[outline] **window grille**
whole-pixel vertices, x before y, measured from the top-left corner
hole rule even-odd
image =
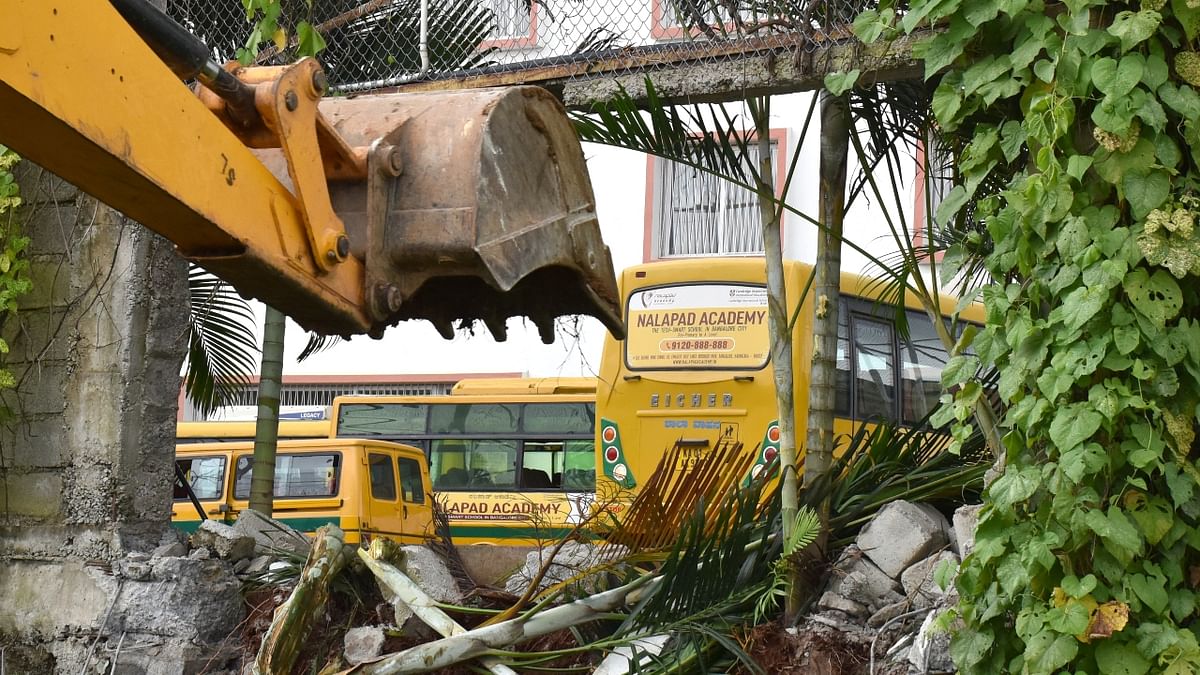
[[[734,184],[727,180],[685,165],[665,160],[655,160],[655,205],[653,226],[656,258],[696,256],[754,254],[763,252],[762,222],[758,197],[753,191]],[[750,144],[746,161],[758,165],[758,145]],[[777,142],[771,141],[772,163],[778,156]]]
[[[498,40],[527,38],[531,38],[532,28],[532,20],[531,9],[535,6],[532,2],[527,6],[525,0],[483,0],[485,6],[492,10],[494,25],[493,38]]]

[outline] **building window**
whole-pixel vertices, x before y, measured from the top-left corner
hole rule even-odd
[[[493,31],[491,37],[482,44],[481,48],[515,48],[536,46],[537,2],[524,0],[482,0],[483,7],[491,11],[493,18]]]
[[[648,173],[652,188],[647,191],[649,235],[644,256],[646,260],[676,257],[761,254],[764,250],[762,234],[762,220],[757,194],[727,180],[685,165],[652,157]],[[783,172],[781,149],[783,132],[773,133],[770,145],[776,185],[780,185]],[[758,145],[748,144],[747,164],[758,162]]]
[[[728,7],[722,6],[715,2],[706,4],[685,0],[652,0],[652,37],[660,40],[681,38],[687,36],[703,36],[710,32],[719,35],[738,36],[738,26],[733,20]],[[739,12],[742,24],[755,24],[767,17],[755,9],[747,8]],[[708,26],[710,30],[705,30],[703,26]]]
[[[932,136],[917,146],[916,160],[917,164],[915,178],[915,201],[913,234],[914,244],[918,251],[928,246],[930,233],[936,231],[937,225],[935,219],[939,206],[948,195],[953,187],[954,170],[952,153]]]

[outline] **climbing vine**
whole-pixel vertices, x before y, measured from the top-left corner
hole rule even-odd
[[[29,264],[23,254],[30,240],[23,234],[17,214],[17,209],[22,202],[13,169],[21,157],[4,146],[0,145],[0,327],[17,311],[17,300],[32,288],[28,273]],[[4,366],[9,349],[7,342],[0,337],[0,389],[8,389],[17,385],[12,372]]]
[[[1200,159],[1200,0],[1068,0],[1058,5],[1036,0],[885,0],[855,20],[856,35],[868,42],[924,31],[915,51],[936,86],[931,108],[943,130],[966,139],[957,163],[959,179],[936,215],[944,223],[971,201],[995,246],[985,262],[994,282],[982,292],[988,320],[973,342],[979,360],[999,370],[998,392],[1007,406],[1004,471],[987,489],[974,552],[965,558],[956,583],[962,599],[945,623],[954,630],[951,653],[963,673],[1200,673],[1197,613],[1200,559],[1200,496],[1194,446],[1200,387]],[[960,356],[947,369],[946,385],[964,384],[975,369],[974,357]],[[1002,190],[982,195],[980,187],[1000,179]],[[959,390],[978,397],[978,386]]]

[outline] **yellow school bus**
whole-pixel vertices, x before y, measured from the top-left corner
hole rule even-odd
[[[177,423],[177,444],[242,441],[255,439],[256,421],[189,421]],[[329,420],[280,420],[278,434],[278,439],[306,439],[329,438],[331,424]]]
[[[431,493],[425,456],[419,448],[377,440],[323,438],[312,440],[288,440],[277,443],[273,518],[303,532],[311,532],[328,522],[340,526],[348,543],[356,544],[374,537],[384,537],[404,543],[420,543],[433,535]],[[182,480],[176,479],[172,517],[173,525],[185,531],[195,531],[201,520],[194,497],[206,517],[232,523],[241,511],[248,508],[252,470],[253,441],[228,441],[177,445],[176,456],[177,476],[183,476],[192,490],[190,496]]]
[[[722,437],[743,442],[747,452],[758,450],[755,472],[777,455],[780,438],[769,342],[764,260],[760,257],[674,259],[626,268],[619,279],[628,338],[618,341],[607,335],[602,357],[597,396],[601,450],[596,461],[602,486],[634,491],[649,478],[665,451],[678,444],[682,447],[681,463],[707,454]],[[935,406],[941,393],[940,374],[949,357],[929,318],[914,302],[904,309],[907,333],[897,327],[897,307],[876,302],[872,290],[879,286],[867,278],[847,273],[841,276],[836,364],[835,434],[850,434],[858,424],[882,419],[917,422]],[[813,341],[811,292],[797,314],[792,341],[797,443],[804,444]],[[806,286],[812,267],[789,260],[784,267],[789,317],[795,313],[797,296]],[[982,322],[982,309],[972,306],[964,318]],[[941,298],[944,315],[954,310],[955,299]],[[952,334],[959,335],[962,326],[949,326]]]
[[[459,544],[535,545],[563,535],[581,521],[595,495],[595,381],[581,378],[528,380],[506,378],[502,380],[469,380],[457,386],[452,394],[440,396],[337,396],[333,406],[334,435],[338,438],[368,438],[401,442],[421,448],[428,455],[434,495],[448,512],[451,537]]]

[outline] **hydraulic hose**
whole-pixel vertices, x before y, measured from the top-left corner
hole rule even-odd
[[[146,0],[109,0],[114,7],[147,44],[177,76],[184,80],[196,79],[219,96],[225,101],[231,118],[247,127],[259,118],[255,105],[253,88],[239,80],[213,60],[211,51],[203,42]]]

